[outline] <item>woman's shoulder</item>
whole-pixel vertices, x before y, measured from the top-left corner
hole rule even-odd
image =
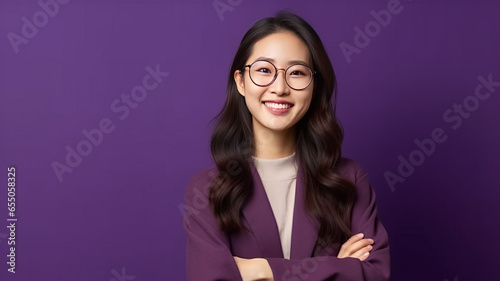
[[[209,188],[211,183],[217,175],[218,171],[217,167],[214,165],[212,166],[198,171],[191,175],[191,177],[189,178],[186,190],[186,196],[190,196],[203,194],[204,197],[208,196]]]
[[[345,178],[356,184],[359,181],[367,176],[367,172],[360,163],[350,158],[342,157],[339,161],[337,165],[337,172]],[[198,171],[193,174],[190,178],[188,184],[188,189],[195,189],[200,192],[207,194],[209,187],[210,183],[215,179],[218,173],[218,168],[214,165],[212,166]]]
[[[367,176],[367,172],[366,171],[360,163],[352,159],[344,157],[342,157],[339,161],[337,167],[338,172],[345,178],[349,180],[354,183],[355,183]]]

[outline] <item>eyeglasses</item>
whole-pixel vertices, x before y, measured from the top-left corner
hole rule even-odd
[[[249,74],[250,78],[255,85],[263,87],[272,84],[276,80],[277,76],[278,70],[284,70],[285,76],[285,81],[289,87],[295,90],[304,90],[311,84],[313,75],[317,72],[310,71],[312,70],[305,65],[299,64],[292,65],[285,69],[277,69],[275,65],[268,61],[258,60],[249,65],[244,66],[244,68],[249,67]]]

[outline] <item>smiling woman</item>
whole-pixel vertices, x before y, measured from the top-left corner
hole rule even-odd
[[[255,153],[255,157],[268,158],[278,158],[290,155],[296,150],[292,141],[287,141],[295,139],[295,126],[308,110],[311,102],[314,85],[312,81],[312,72],[308,67],[311,63],[308,48],[302,40],[292,32],[284,31],[268,35],[254,44],[252,55],[247,59],[245,68],[234,71],[234,79],[237,85],[238,91],[245,99],[245,103],[252,117],[253,134],[257,141],[263,143]],[[280,137],[281,140],[274,139],[270,144],[269,139],[261,138],[262,135]],[[277,68],[272,62],[282,67]],[[277,146],[269,147],[273,143]],[[285,142],[288,146],[282,147]],[[248,66],[249,71],[245,71]]]
[[[189,182],[186,193],[186,213],[184,224],[187,235],[187,280],[388,280],[390,273],[388,234],[377,217],[374,192],[362,167],[352,160],[341,157],[342,130],[335,116],[335,77],[332,66],[320,39],[312,27],[301,18],[291,13],[281,12],[277,16],[263,19],[254,24],[243,37],[229,73],[226,101],[216,120],[211,140],[211,150],[216,166],[194,175]]]

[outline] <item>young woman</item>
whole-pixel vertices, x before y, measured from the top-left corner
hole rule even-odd
[[[189,182],[186,193],[184,225],[187,236],[187,280],[345,280],[388,280],[390,273],[389,243],[386,231],[377,217],[374,192],[362,167],[354,161],[341,157],[342,130],[335,116],[335,76],[328,56],[318,35],[308,23],[294,14],[281,12],[277,16],[263,19],[254,24],[244,36],[234,59],[228,81],[226,102],[217,117],[211,140],[211,150],[216,167],[195,174]]]

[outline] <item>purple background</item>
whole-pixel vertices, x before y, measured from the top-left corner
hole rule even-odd
[[[224,100],[227,72],[241,37],[254,22],[285,8],[302,16],[317,30],[331,57],[339,82],[338,113],[345,130],[344,155],[360,162],[367,170],[377,195],[379,215],[390,236],[393,280],[500,280],[497,264],[499,251],[500,148],[500,86],[478,105],[455,131],[442,115],[455,104],[471,101],[480,75],[500,82],[500,37],[498,33],[500,6],[496,1],[401,1],[402,12],[392,15],[390,22],[348,63],[339,45],[342,41],[354,46],[355,26],[363,29],[373,18],[369,11],[387,9],[387,1],[246,1],[236,0],[148,1],[138,0],[116,1],[71,1],[60,8],[27,44],[20,44],[17,55],[7,36],[11,32],[22,35],[23,17],[33,20],[33,15],[42,9],[36,1],[1,0],[0,5],[0,160],[2,186],[0,190],[0,280],[120,280],[114,275],[124,272],[132,280],[185,280],[185,244],[181,208],[186,184],[192,174],[213,164],[209,150],[210,128],[208,122],[220,109]],[[109,118],[115,127],[71,173],[65,173],[61,183],[50,165],[54,160],[65,165],[66,145],[74,149],[84,138],[82,130],[97,129],[102,118]],[[399,154],[406,159],[417,147],[414,141],[429,138],[434,128],[442,128],[447,137],[404,182],[390,189],[383,172],[398,173]],[[142,83],[146,66],[156,67],[169,74],[123,121],[110,108],[111,103]],[[16,166],[16,218],[16,274],[7,273],[7,166]],[[219,15],[213,4],[227,4],[231,9]]]

